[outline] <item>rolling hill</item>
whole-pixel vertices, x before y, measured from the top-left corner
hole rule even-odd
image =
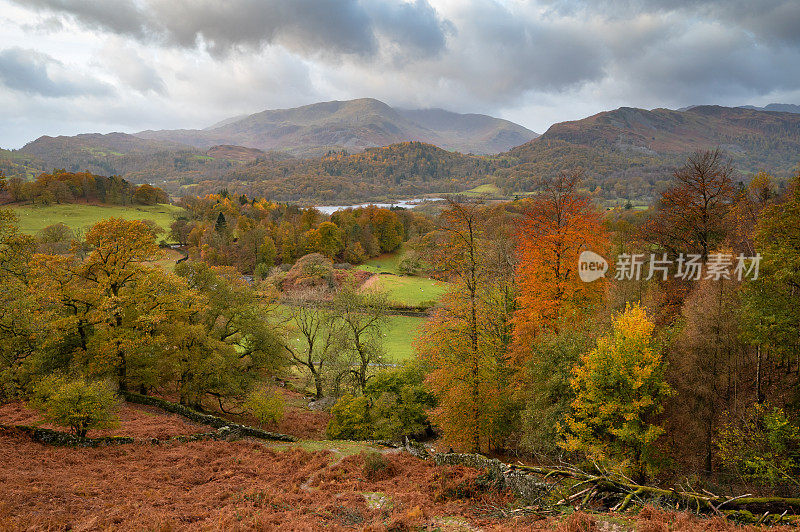
[[[324,102],[290,109],[269,110],[242,117],[228,119],[202,130],[174,130],[144,131],[134,134],[139,138],[164,142],[176,142],[204,149],[217,145],[237,145],[269,151],[282,151],[298,156],[320,156],[331,150],[360,151],[369,147],[383,146],[408,141],[419,141],[436,145],[444,149],[481,154],[499,153],[536,137],[535,133],[514,123],[484,115],[455,113],[439,109],[411,110],[396,109],[378,100],[365,98],[353,100]]]
[[[542,135],[494,156],[475,156],[442,149],[444,136],[464,151],[479,138],[494,151],[522,135],[513,124],[480,115],[462,115],[439,110],[396,110],[372,99],[320,104],[233,118],[205,130],[152,132],[139,134],[80,135],[73,137],[42,137],[15,151],[0,151],[0,169],[10,176],[29,177],[52,167],[121,175],[132,182],[157,184],[175,196],[221,190],[309,204],[355,202],[428,194],[461,192],[477,185],[495,185],[506,197],[532,191],[540,178],[578,167],[584,169],[584,186],[601,200],[650,202],[669,183],[671,173],[692,151],[719,147],[725,151],[742,176],[762,170],[784,179],[794,172],[800,159],[800,114],[714,106],[695,106],[681,110],[621,108],[578,120],[554,124]],[[440,135],[434,144],[419,141],[391,142],[398,137],[420,137],[424,134]],[[289,145],[306,154],[325,149],[319,156],[293,157]],[[256,147],[244,147],[253,139],[274,143]],[[283,151],[265,151],[281,142]],[[365,146],[371,142],[388,145],[380,147]]]
[[[585,171],[585,183],[602,198],[623,198],[651,200],[656,193],[665,186],[673,168],[683,162],[688,154],[697,150],[719,148],[725,151],[736,168],[744,175],[763,170],[780,177],[788,177],[800,161],[800,114],[714,106],[695,106],[684,110],[623,108],[594,115],[581,120],[554,124],[540,137],[508,151],[507,155],[520,161],[519,166],[498,170],[497,183],[508,193],[531,190],[540,176],[553,175],[563,169],[582,167]]]
[[[741,106],[741,108],[763,111],[774,112],[786,112],[791,113],[800,114],[800,105],[790,104],[772,103],[762,107],[758,107],[750,105]]]

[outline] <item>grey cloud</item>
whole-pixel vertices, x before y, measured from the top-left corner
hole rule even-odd
[[[64,14],[89,27],[135,38],[145,42],[157,41],[188,48],[204,46],[213,54],[222,55],[234,49],[256,49],[276,42],[306,55],[333,54],[373,56],[379,51],[379,38],[387,39],[393,45],[436,53],[445,45],[444,33],[446,25],[425,0],[417,0],[413,5],[397,0],[379,5],[371,0],[133,0],[12,0],[27,7]]]
[[[752,33],[760,40],[768,42],[780,42],[800,44],[800,3],[796,0],[542,0],[557,13],[576,15],[587,13],[604,17],[629,18],[636,15],[649,14],[658,15],[668,13],[681,13],[685,18],[694,17],[710,22],[719,21],[730,27],[743,29]]]
[[[68,14],[74,17],[77,21],[90,28],[103,30],[131,36],[144,37],[147,31],[148,16],[137,7],[135,0],[16,0],[19,5],[29,8]]]
[[[416,0],[412,3],[392,3],[370,2],[366,3],[365,7],[379,34],[384,35],[410,52],[416,51],[422,54],[435,54],[443,50],[446,46],[446,34],[452,33],[456,30],[450,21],[441,21],[432,6],[425,0]]]
[[[54,98],[76,96],[105,96],[113,93],[113,88],[107,84],[86,76],[82,76],[67,69],[58,61],[49,56],[30,49],[12,48],[0,51],[0,83],[13,90],[32,95],[37,95]]]

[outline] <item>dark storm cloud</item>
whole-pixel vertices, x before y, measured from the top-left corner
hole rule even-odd
[[[445,24],[425,0],[409,4],[399,1],[385,3],[351,0],[118,0],[14,0],[19,4],[41,10],[66,14],[85,26],[135,38],[145,42],[160,42],[190,48],[204,46],[214,54],[223,54],[233,49],[256,49],[276,42],[304,54],[336,54],[374,56],[379,50],[379,39],[383,38],[396,45],[431,54],[437,54],[445,44]]]
[[[114,91],[109,85],[93,79],[76,75],[68,70],[58,61],[47,55],[32,50],[19,48],[12,48],[0,51],[0,83],[11,89],[22,93],[47,97],[62,97],[88,95],[93,96],[105,96],[110,94]]]

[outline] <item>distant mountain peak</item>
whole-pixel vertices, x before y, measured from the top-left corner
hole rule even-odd
[[[771,103],[763,107],[757,107],[752,105],[748,105],[740,106],[742,108],[760,111],[773,112],[784,112],[796,114],[800,114],[800,105],[793,104],[777,103]]]
[[[360,98],[351,100],[336,100],[316,103],[294,108],[266,110],[249,115],[226,119],[202,130],[178,130],[144,131],[135,134],[140,138],[184,143],[204,150],[217,145],[236,145],[268,151],[281,151],[301,156],[320,155],[332,149],[344,149],[355,151],[407,141],[419,141],[433,144],[448,150],[484,154],[499,153],[535,138],[537,134],[515,123],[485,115],[456,113],[440,109],[424,109],[412,110],[395,108],[375,98]]]

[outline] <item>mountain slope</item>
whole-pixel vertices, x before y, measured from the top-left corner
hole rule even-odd
[[[382,146],[408,141],[422,141],[450,150],[479,153],[497,153],[535,138],[536,134],[512,122],[483,115],[453,113],[439,109],[419,110],[397,110],[375,99],[324,102],[291,109],[269,110],[243,117],[225,120],[203,130],[175,130],[145,131],[135,134],[140,138],[161,141],[179,142],[202,148],[224,144],[238,145],[265,150],[285,151],[300,156],[321,155],[332,150],[359,151],[369,147]]]
[[[749,173],[765,170],[779,177],[788,177],[800,160],[800,115],[796,114],[714,106],[697,106],[683,110],[622,108],[594,115],[581,120],[553,124],[542,136],[508,151],[508,155],[520,159],[521,165],[498,172],[498,183],[506,192],[532,190],[538,178],[576,167],[585,169],[585,183],[602,197],[651,199],[667,182],[672,168],[683,163],[687,155],[696,150],[723,148],[739,172]]]

